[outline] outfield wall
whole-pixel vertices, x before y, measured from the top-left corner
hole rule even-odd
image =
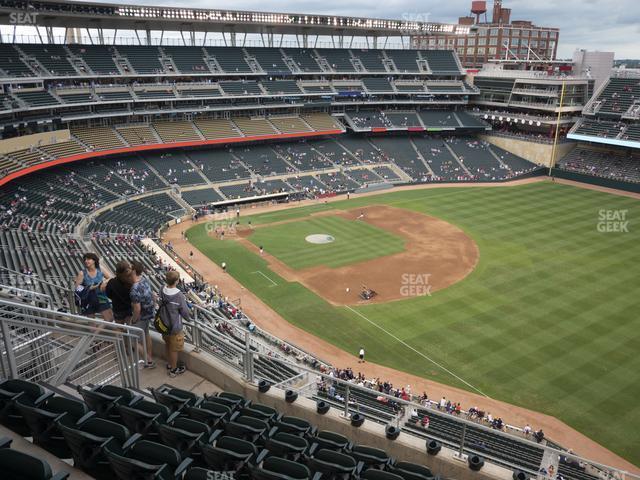
[[[513,138],[507,138],[499,136],[485,135],[479,135],[480,138],[509,152],[519,156],[527,160],[542,166],[549,167],[551,163],[553,148],[552,144],[537,143],[532,141],[526,141]],[[559,143],[557,146],[557,159],[562,158],[574,148],[576,143]]]
[[[553,169],[553,176],[560,178],[583,183],[605,187],[635,193],[640,193],[640,184],[636,183],[626,182],[575,172],[571,172],[559,169]]]

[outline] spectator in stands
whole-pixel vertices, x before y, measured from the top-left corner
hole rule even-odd
[[[184,366],[178,366],[178,353],[184,349],[184,336],[182,322],[182,318],[188,318],[189,314],[189,310],[184,294],[176,287],[181,277],[177,271],[170,271],[166,273],[165,280],[166,284],[160,292],[160,315],[165,325],[170,326],[170,330],[169,334],[163,336],[168,369],[170,377],[174,377],[185,372]]]
[[[538,442],[536,443],[541,443],[545,436],[543,430],[541,429],[533,433],[534,439]]]
[[[116,265],[116,276],[108,281],[103,283],[101,288],[112,302],[113,318],[116,322],[127,325],[131,323],[132,313],[132,308],[130,296],[130,292],[133,284],[133,270],[129,261],[121,260]]]
[[[144,274],[144,265],[140,262],[135,260],[130,263],[133,269],[133,274],[132,278],[133,282],[130,293],[130,297],[132,309],[132,317],[131,322],[133,326],[140,328],[145,332],[146,344],[146,357],[144,360],[144,368],[155,368],[156,365],[152,358],[152,342],[149,333],[149,324],[153,319],[155,312],[155,299],[149,279]],[[144,349],[139,344],[139,355],[143,356]]]
[[[83,257],[84,268],[78,273],[75,279],[75,291],[80,294],[81,302],[81,314],[92,317],[99,313],[105,321],[112,321],[113,319],[111,304],[105,293],[101,291],[99,287],[103,282],[109,278],[100,268],[100,264],[98,256],[94,253],[85,253]]]

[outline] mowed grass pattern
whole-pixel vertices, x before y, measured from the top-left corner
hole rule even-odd
[[[323,265],[331,268],[335,268],[404,251],[404,240],[396,235],[358,220],[349,220],[336,216],[323,216],[309,219],[279,224],[271,227],[258,228],[248,239],[257,246],[263,246],[266,251],[294,269],[301,269]],[[327,234],[334,237],[334,242],[323,244],[313,244],[306,241],[306,237],[313,234]]]
[[[331,208],[354,208],[370,204],[386,204],[432,215],[455,224],[476,240],[480,250],[480,263],[464,281],[426,297],[357,308],[359,313],[441,364],[489,396],[555,416],[629,460],[640,466],[640,288],[638,273],[640,262],[640,201],[560,184],[537,183],[514,187],[454,188],[407,191],[334,203]],[[215,262],[227,261],[230,273],[292,323],[353,353],[363,344],[370,360],[465,389],[469,388],[397,342],[370,323],[346,308],[335,308],[299,284],[287,282],[269,270],[265,261],[235,242],[210,240],[200,225],[191,230],[188,238]],[[601,233],[596,230],[600,210],[627,210],[629,233]],[[305,218],[309,212],[302,208],[287,210],[287,218]],[[277,288],[251,271],[262,270],[278,283]],[[256,216],[254,222],[265,220],[266,216]]]

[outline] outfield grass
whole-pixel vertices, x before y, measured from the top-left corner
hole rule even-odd
[[[637,270],[640,263],[640,204],[637,200],[559,184],[538,183],[514,187],[454,188],[405,191],[332,203],[331,208],[354,208],[376,203],[390,205],[439,217],[460,227],[478,243],[481,258],[475,270],[461,282],[427,297],[356,308],[357,312],[445,366],[478,389],[492,397],[555,416],[624,457],[640,466],[640,315],[640,289]],[[269,270],[265,261],[236,242],[211,240],[200,225],[188,231],[190,240],[215,262],[227,261],[230,273],[290,322],[354,354],[364,344],[370,360],[450,385],[470,389],[405,347],[347,308],[334,307],[298,283],[288,283]],[[629,233],[602,233],[597,230],[600,210],[627,210]],[[307,217],[310,212],[329,207],[321,205],[250,217],[253,224]],[[259,270],[265,272],[279,284],[276,288],[261,276],[250,273]]]
[[[361,221],[347,220],[337,216],[323,216],[256,229],[248,239],[257,246],[263,246],[266,251],[295,270],[322,265],[334,268],[404,251],[404,240],[389,232]],[[324,244],[311,244],[304,239],[310,234],[327,234],[333,236],[335,241]]]

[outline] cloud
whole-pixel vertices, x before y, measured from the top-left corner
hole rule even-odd
[[[532,20],[536,25],[560,28],[559,58],[569,58],[575,48],[584,48],[589,50],[614,51],[617,58],[640,58],[640,11],[637,0],[565,0],[561,2],[522,0],[503,0],[503,6],[512,9],[512,19]],[[456,22],[458,17],[469,13],[471,0],[423,0],[419,2],[412,0],[386,0],[382,2],[373,2],[369,0],[352,0],[347,2],[343,0],[273,0],[267,3],[257,0],[217,0],[214,8],[224,9],[327,14],[400,19],[409,14],[429,15],[429,20],[436,22]],[[211,0],[192,0],[188,2],[175,0],[144,0],[130,1],[111,0],[115,3],[178,6],[187,6],[197,8],[212,8]],[[491,12],[492,2],[488,1],[488,7]]]

